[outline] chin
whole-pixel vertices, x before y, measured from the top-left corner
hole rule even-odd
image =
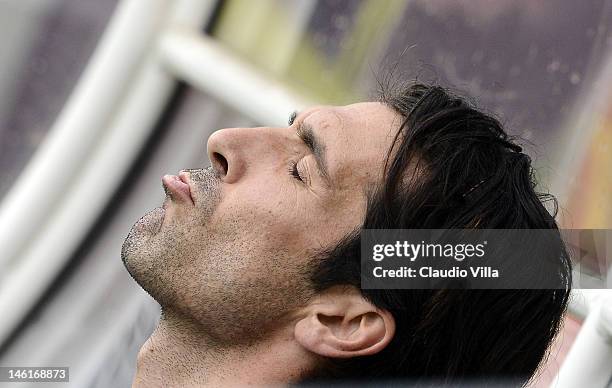
[[[132,227],[122,245],[121,256],[124,265],[131,276],[140,284],[141,273],[143,269],[148,267],[153,263],[146,263],[154,257],[155,245],[154,237],[160,233],[163,223],[165,212],[163,208],[159,207],[151,211],[138,220]]]
[[[146,214],[142,217],[134,224],[130,233],[134,232],[148,236],[152,237],[158,234],[162,228],[165,216],[165,209],[162,207],[157,207]]]
[[[134,281],[152,297],[157,300],[159,296],[156,289],[155,285],[161,283],[157,280],[160,264],[156,256],[153,252],[150,241],[136,237],[131,231],[123,244],[121,253],[122,261],[127,271]]]

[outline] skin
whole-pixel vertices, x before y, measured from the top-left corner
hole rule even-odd
[[[318,249],[331,246],[343,236],[361,225],[365,214],[365,188],[381,180],[385,158],[402,118],[384,104],[369,102],[339,107],[319,106],[301,112],[289,127],[233,128],[219,130],[209,137],[207,146],[212,168],[181,172],[190,187],[193,202],[169,192],[163,207],[152,211],[135,224],[123,245],[122,257],[126,267],[135,280],[161,304],[163,310],[159,326],[140,350],[134,386],[215,386],[280,384],[297,381],[318,365],[324,357],[352,357],[377,353],[393,338],[395,328],[392,316],[365,301],[356,289],[335,287],[319,294],[314,293],[308,278],[314,254]],[[296,129],[304,124],[310,126],[323,145],[331,186],[327,186],[313,155],[297,134]],[[289,173],[291,161],[296,161],[303,183]]]

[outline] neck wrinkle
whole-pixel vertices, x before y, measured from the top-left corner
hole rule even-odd
[[[314,357],[294,341],[292,330],[282,331],[271,339],[248,346],[232,347],[224,347],[207,337],[201,327],[181,315],[166,310],[162,314],[157,328],[141,348],[138,355],[136,372],[133,383],[133,388],[150,387],[176,387],[261,386],[282,385],[300,380],[314,363]]]

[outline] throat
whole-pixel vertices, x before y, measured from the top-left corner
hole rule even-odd
[[[293,340],[292,331],[276,335],[272,338],[249,345],[233,346],[229,344],[223,346],[207,336],[200,326],[179,314],[164,311],[154,332],[141,348],[138,355],[136,372],[132,387],[199,386],[242,386],[246,384],[263,385],[273,385],[297,382],[308,368],[309,357]]]

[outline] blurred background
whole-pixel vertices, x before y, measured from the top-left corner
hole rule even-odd
[[[400,78],[436,82],[473,97],[475,102],[502,121],[509,133],[520,137],[538,169],[539,189],[556,195],[560,202],[560,224],[567,229],[611,229],[612,214],[612,0],[567,1],[549,0],[453,0],[0,0],[0,280],[0,366],[70,366],[71,387],[130,386],[137,352],[156,324],[159,307],[129,277],[120,260],[120,247],[132,224],[147,211],[159,205],[164,197],[159,177],[190,167],[207,167],[206,139],[216,129],[235,126],[284,125],[290,112],[312,104],[343,104],[375,98],[379,80],[391,71]],[[610,386],[612,377],[612,319],[610,290],[577,290],[564,329],[545,367],[531,386]],[[604,251],[604,262],[594,262],[606,274],[610,261]]]

